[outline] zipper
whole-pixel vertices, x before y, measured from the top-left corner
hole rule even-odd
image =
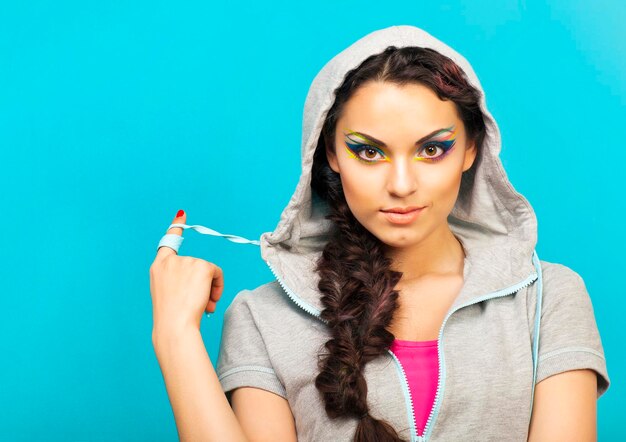
[[[396,366],[403,381],[403,388],[410,416],[411,440],[414,442],[424,442],[428,441],[431,435],[432,427],[435,423],[440,409],[440,398],[446,385],[442,385],[442,380],[446,380],[443,375],[445,372],[445,363],[442,340],[444,328],[446,323],[453,313],[463,308],[486,300],[510,295],[528,286],[538,278],[538,274],[533,271],[530,275],[520,282],[506,288],[484,295],[458,307],[446,315],[439,331],[438,338],[438,358],[439,364],[437,388],[433,405],[426,423],[422,436],[418,436],[415,424],[414,407],[405,371],[395,354],[388,348],[388,352],[396,362]],[[328,325],[328,321],[321,318],[319,311],[313,307],[305,303],[287,287],[269,262],[265,261],[271,271],[280,285],[294,303],[307,312],[317,318],[324,323]]]
[[[423,435],[419,442],[425,442],[429,440],[433,426],[436,421],[439,411],[441,405],[439,401],[445,385],[445,378],[442,376],[445,371],[445,360],[443,350],[443,343],[442,338],[445,325],[450,316],[457,311],[465,307],[490,299],[507,296],[516,292],[529,285],[538,278],[537,272],[532,272],[530,275],[520,282],[508,287],[482,296],[458,307],[446,315],[439,332],[438,341],[438,348],[439,368],[437,388],[434,403],[424,429]],[[441,384],[444,379],[444,385]]]
[[[302,302],[299,297],[292,292],[283,282],[277,273],[269,262],[270,261],[265,261],[268,266],[278,282],[283,289],[288,295],[293,302],[301,308],[310,314],[316,317],[321,321],[326,324],[329,322],[321,317],[321,312],[309,305]]]
[[[417,429],[415,425],[415,415],[414,406],[409,386],[407,377],[403,367],[396,355],[389,348],[388,350],[389,354],[392,356],[396,363],[400,376],[403,381],[403,388],[405,396],[405,400],[409,399],[408,400],[409,405],[407,407],[410,411],[410,418],[411,440],[416,441],[422,442],[422,436],[417,435]]]

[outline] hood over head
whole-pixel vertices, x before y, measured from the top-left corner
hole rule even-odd
[[[535,214],[528,201],[512,187],[500,159],[501,143],[500,132],[494,118],[487,109],[483,89],[469,62],[456,51],[420,28],[408,25],[399,25],[374,31],[355,42],[331,59],[314,78],[305,101],[303,114],[301,152],[302,171],[297,187],[284,210],[274,231],[262,233],[259,244],[262,256],[281,284],[295,302],[310,313],[318,315],[323,308],[317,286],[319,278],[314,269],[318,258],[330,236],[332,222],[325,219],[328,205],[312,192],[311,181],[314,154],[326,115],[334,101],[334,91],[342,82],[346,74],[371,55],[382,52],[390,45],[398,47],[413,46],[431,48],[452,59],[465,73],[470,83],[482,93],[480,104],[485,118],[486,136],[472,167],[463,174],[457,200],[448,218],[450,228],[465,248],[464,286],[451,309],[462,304],[471,303],[484,295],[503,290],[511,290],[538,277],[533,264],[533,254],[537,239],[537,222]]]

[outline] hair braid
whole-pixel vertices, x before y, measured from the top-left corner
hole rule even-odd
[[[320,371],[315,380],[316,387],[323,396],[327,415],[331,418],[350,416],[360,419],[353,440],[359,442],[397,442],[401,440],[395,429],[386,421],[374,418],[369,412],[367,404],[367,385],[364,375],[364,365],[386,352],[395,338],[387,329],[397,308],[399,293],[395,288],[403,273],[391,270],[391,260],[385,254],[385,245],[357,221],[346,202],[340,178],[329,166],[326,155],[326,149],[334,150],[335,127],[345,103],[361,85],[370,80],[395,82],[399,84],[414,83],[425,84],[437,93],[440,98],[453,100],[469,136],[480,150],[486,131],[479,103],[481,93],[468,83],[462,71],[453,61],[432,49],[415,47],[398,48],[391,46],[381,53],[368,57],[356,68],[348,72],[342,84],[335,91],[335,101],[326,117],[314,156],[311,186],[315,194],[330,204],[327,219],[332,221],[333,231],[316,265],[320,278],[318,286],[324,308],[321,315],[328,323],[332,337],[325,344],[326,354],[321,354],[317,365]]]

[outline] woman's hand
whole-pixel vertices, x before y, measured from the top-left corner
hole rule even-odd
[[[150,267],[150,288],[153,306],[153,333],[157,330],[180,330],[192,327],[199,331],[202,317],[205,311],[211,313],[215,311],[217,301],[220,299],[224,286],[222,269],[214,264],[204,260],[187,256],[180,256],[172,249],[168,247],[161,247],[158,251],[155,259]],[[186,213],[179,211],[180,216],[175,217],[172,223],[186,223]],[[182,235],[183,228],[174,227],[168,230],[167,233]]]

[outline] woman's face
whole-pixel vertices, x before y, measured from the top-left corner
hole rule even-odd
[[[447,218],[456,201],[463,172],[470,168],[476,156],[474,145],[467,146],[466,133],[453,102],[440,100],[432,90],[420,84],[397,85],[383,82],[369,82],[360,87],[346,104],[335,129],[335,153],[327,149],[327,158],[332,169],[339,173],[348,205],[357,220],[381,241],[392,247],[406,247],[420,242],[438,229],[448,228]],[[413,219],[394,222],[383,210],[407,207],[423,207]]]

